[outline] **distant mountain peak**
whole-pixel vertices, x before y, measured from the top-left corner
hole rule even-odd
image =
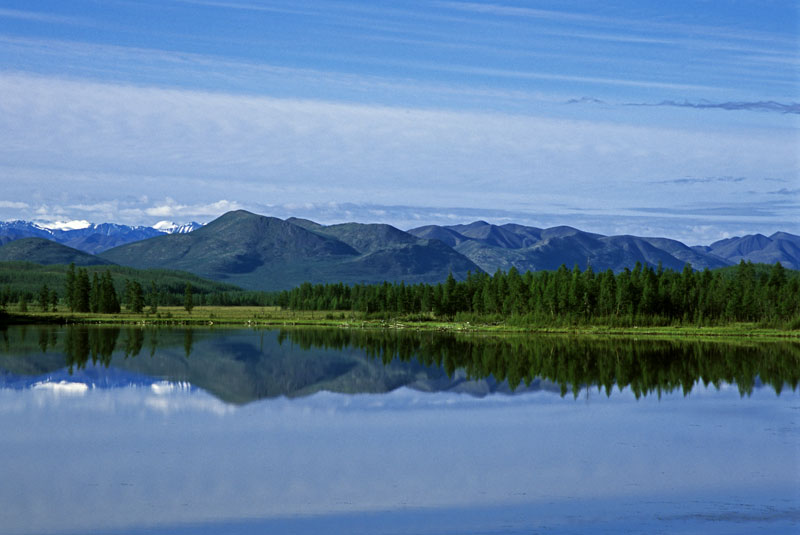
[[[40,222],[33,223],[39,228],[47,230],[76,230],[85,229],[90,227],[93,225],[89,221],[83,220],[68,220],[70,221]]]
[[[200,228],[202,224],[196,222],[180,225],[172,221],[162,220],[151,227],[160,232],[168,234],[184,234]]]

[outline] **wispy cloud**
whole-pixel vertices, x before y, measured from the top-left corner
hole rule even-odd
[[[90,22],[86,19],[69,16],[57,15],[49,13],[0,8],[0,18],[8,18],[36,22],[54,24],[89,24]]]
[[[185,4],[196,6],[201,6],[226,9],[244,11],[295,14],[303,15],[316,14],[320,14],[321,10],[311,9],[305,9],[297,7],[293,8],[284,6],[259,4],[240,2],[231,2],[208,0],[170,0],[174,3]]]
[[[30,205],[28,203],[19,201],[12,201],[0,200],[0,208],[6,208],[10,209],[23,210],[29,208]]]
[[[169,197],[162,202],[156,205],[140,210],[147,216],[162,218],[177,218],[182,220],[188,218],[214,218],[227,212],[234,210],[242,209],[244,206],[237,201],[221,200],[209,203],[193,204],[182,204]]]
[[[786,188],[781,188],[781,189],[774,191],[769,192],[770,194],[777,195],[792,196],[796,196],[800,195],[800,188],[792,188],[794,189]]]
[[[664,180],[654,181],[653,184],[672,184],[683,185],[698,184],[721,183],[734,183],[743,182],[747,179],[744,177],[706,177],[702,178],[684,177],[684,178]]]
[[[757,101],[753,102],[739,101],[720,102],[698,101],[699,102],[665,100],[655,104],[637,103],[630,103],[625,105],[634,106],[653,106],[678,107],[700,109],[719,109],[733,111],[741,111],[739,110],[751,111],[774,112],[788,114],[800,114],[800,102],[783,103],[772,101]]]
[[[754,202],[699,202],[681,206],[661,207],[636,207],[631,210],[647,213],[653,213],[666,215],[687,216],[698,218],[707,216],[723,218],[727,217],[734,218],[740,221],[744,218],[758,219],[763,218],[782,218],[800,209],[800,204],[793,201],[773,201],[766,200]],[[791,227],[796,227],[798,223],[794,223]]]
[[[566,101],[566,104],[607,104],[607,102],[603,100],[591,97],[582,97],[578,98],[573,98]]]
[[[659,31],[671,34],[711,37],[740,41],[749,40],[781,44],[792,48],[796,43],[789,39],[764,32],[754,31],[742,31],[736,32],[717,26],[698,24],[690,24],[643,18],[634,18],[618,15],[614,16],[598,15],[593,13],[543,9],[499,4],[453,1],[437,2],[439,6],[457,10],[488,15],[517,18],[522,17],[545,20],[553,22],[591,25],[608,28],[623,28],[629,36],[635,32],[645,35]]]

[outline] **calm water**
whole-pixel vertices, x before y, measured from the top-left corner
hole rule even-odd
[[[218,330],[10,327],[0,334],[0,533],[616,533],[796,533],[800,527],[800,346],[795,343],[685,343],[558,337],[486,337],[428,333],[331,330]]]

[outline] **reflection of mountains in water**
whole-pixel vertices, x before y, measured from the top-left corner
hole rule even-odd
[[[630,388],[637,396],[679,389],[688,393],[699,380],[706,384],[736,383],[743,395],[766,382],[779,393],[787,384],[796,390],[800,374],[800,345],[794,342],[730,343],[549,336],[492,336],[426,332],[329,329],[244,330],[93,327],[85,326],[53,327],[17,326],[0,331],[0,386],[16,388],[44,380],[76,379],[102,388],[133,384],[149,385],[156,381],[188,382],[227,402],[244,403],[262,398],[304,396],[323,390],[345,393],[377,393],[390,391],[403,386],[429,392],[451,391],[480,395],[538,390],[578,393],[585,385],[596,385],[610,393],[614,387]]]

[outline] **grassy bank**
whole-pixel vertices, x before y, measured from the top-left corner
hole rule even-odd
[[[541,333],[564,334],[705,337],[719,337],[734,338],[747,337],[800,339],[800,330],[761,326],[755,323],[735,323],[711,326],[680,325],[649,327],[636,326],[586,325],[533,326],[511,325],[504,322],[482,323],[450,321],[416,315],[411,317],[390,319],[368,319],[359,313],[335,311],[330,312],[289,310],[278,307],[236,307],[202,306],[193,308],[191,314],[181,307],[160,307],[157,314],[144,313],[136,314],[126,312],[115,314],[21,311],[14,307],[8,309],[6,322],[22,324],[56,323],[61,324],[123,324],[132,325],[261,326],[268,327],[305,326],[374,329],[403,329],[468,332],[517,333]]]

